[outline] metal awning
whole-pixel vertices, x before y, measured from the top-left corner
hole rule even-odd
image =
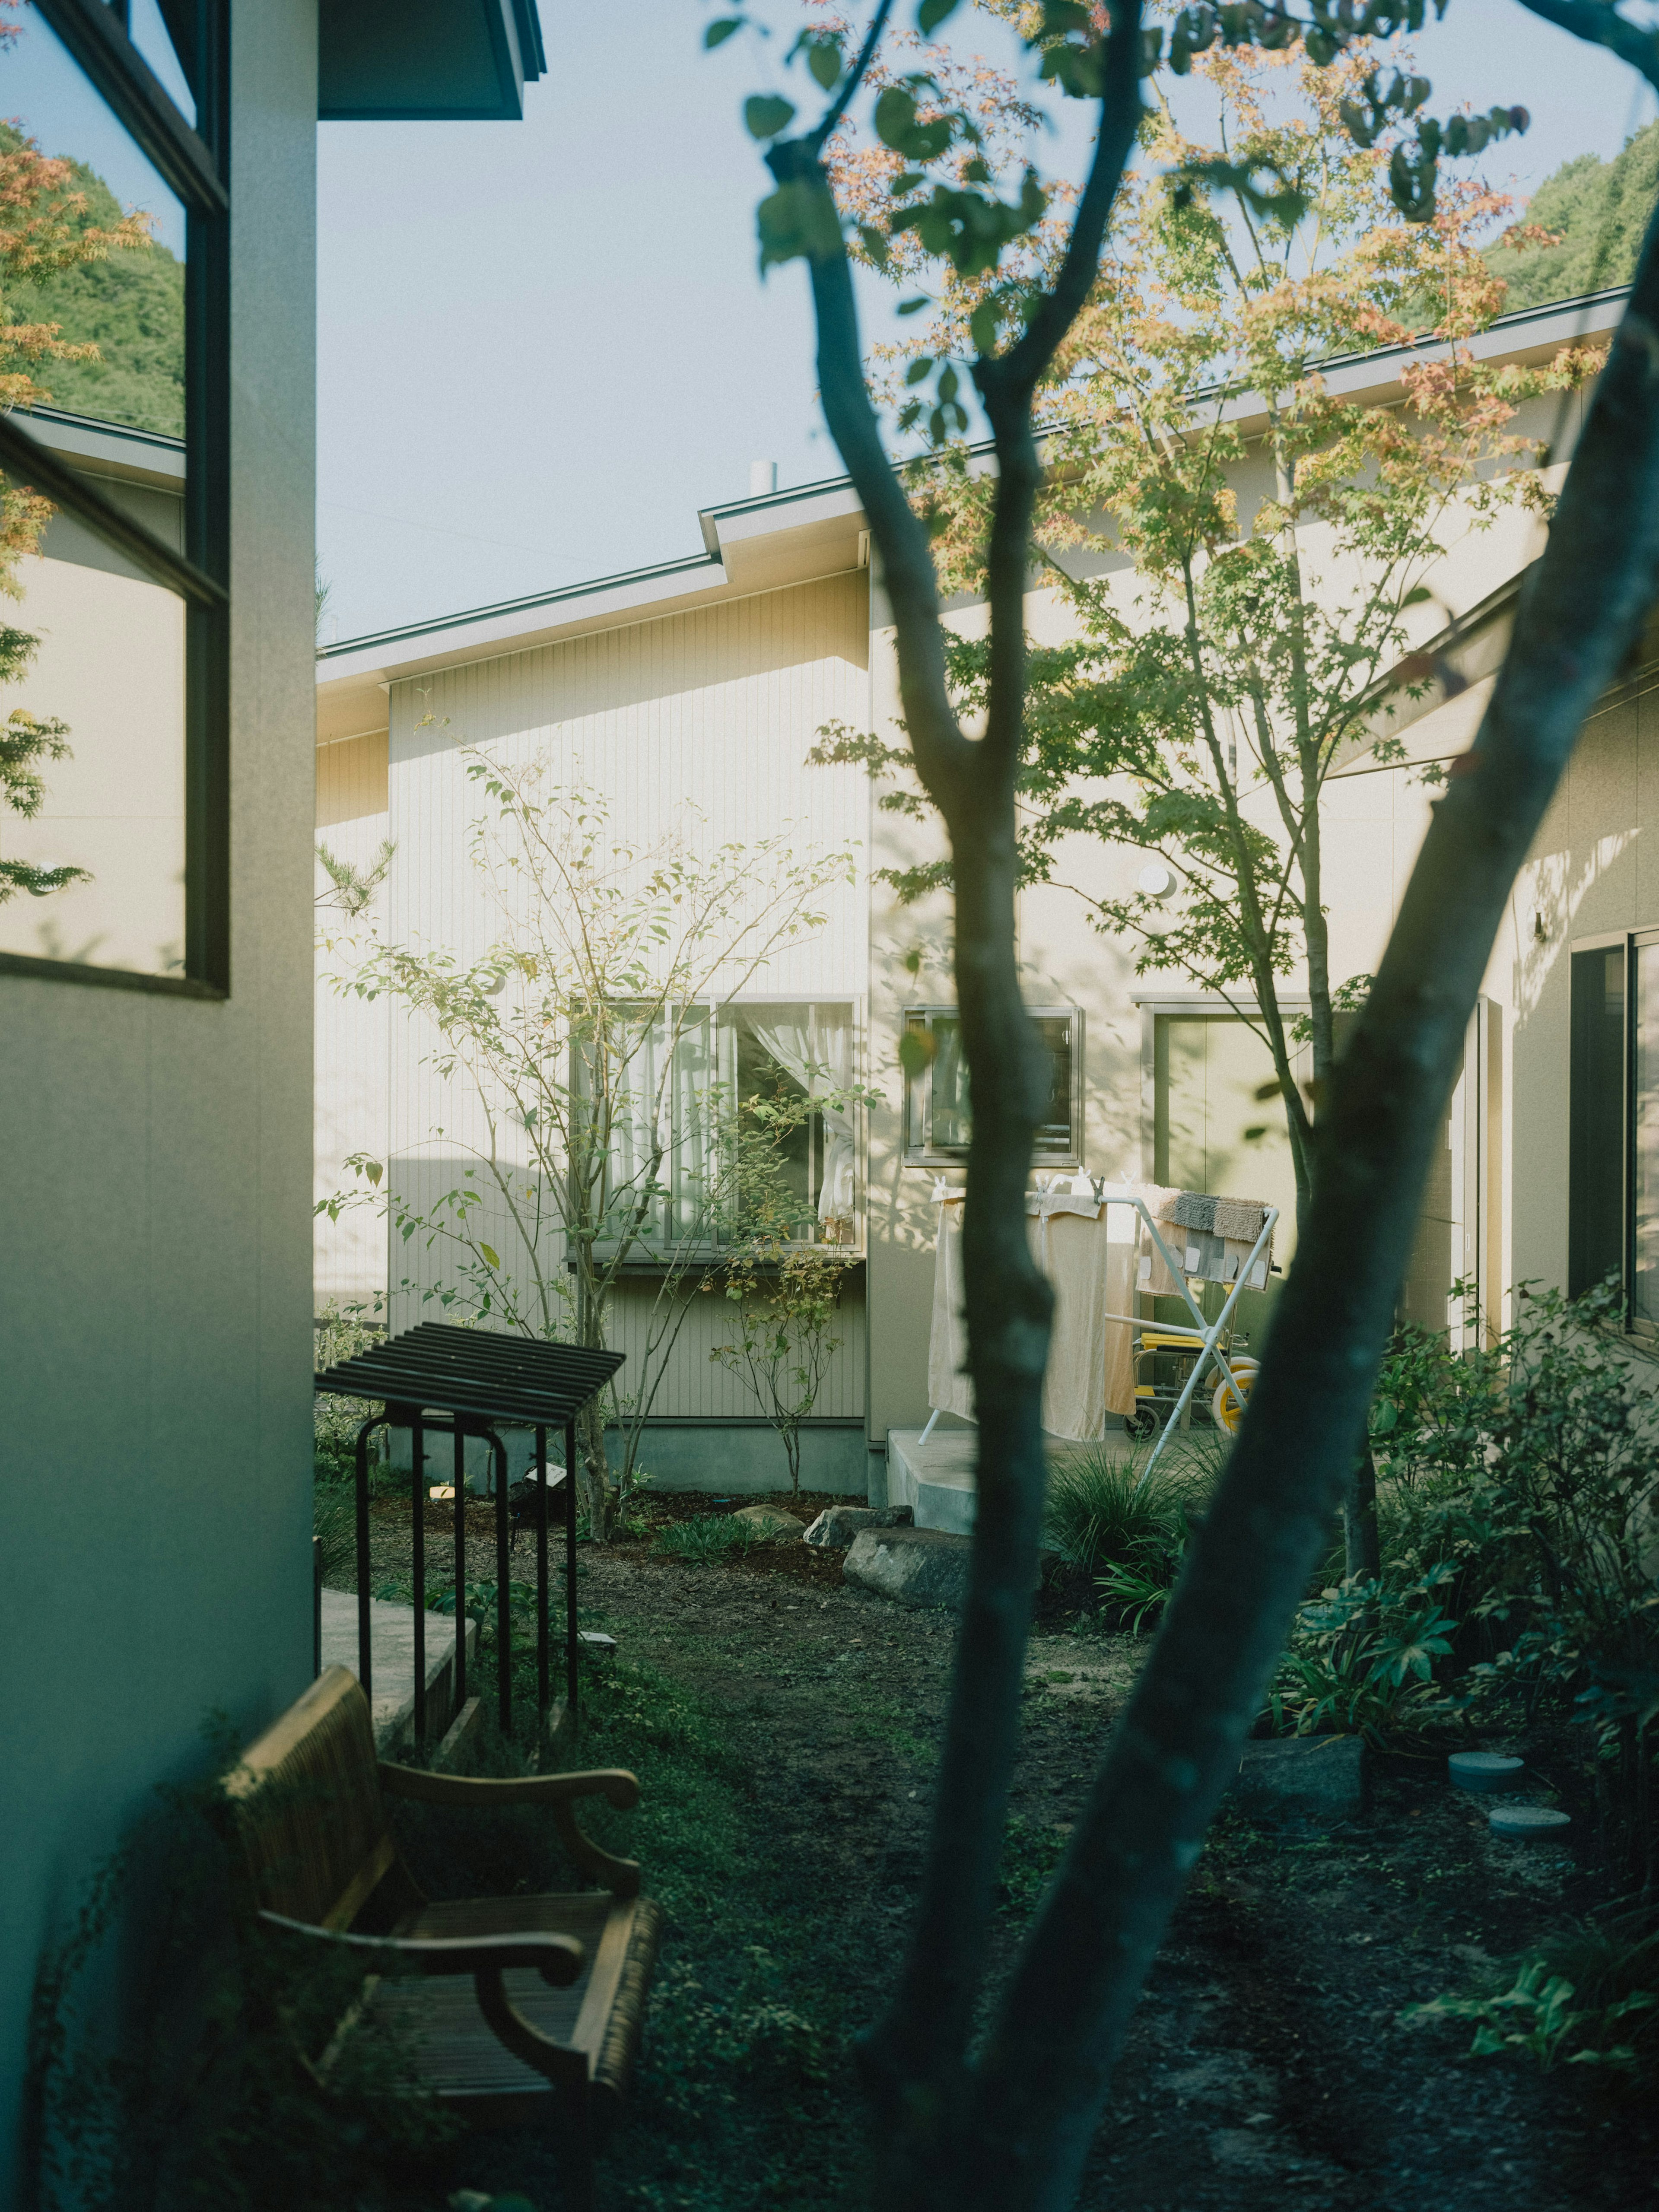
[[[624,1355],[446,1324],[425,1322],[317,1375],[315,1389],[471,1415],[514,1425],[563,1427],[574,1419],[623,1363]]]
[[[567,1712],[573,1725],[577,1715],[577,1658],[574,1465],[576,1419],[622,1366],[625,1355],[447,1324],[427,1322],[316,1374],[316,1392],[382,1401],[386,1410],[362,1423],[356,1439],[356,1545],[359,1615],[359,1675],[366,1697],[372,1693],[368,1439],[382,1425],[411,1431],[411,1527],[414,1589],[415,1730],[420,1741],[426,1735],[424,1528],[428,1495],[424,1443],[428,1429],[453,1434],[454,1707],[460,1709],[465,1687],[465,1438],[471,1434],[489,1443],[494,1457],[495,1503],[497,1685],[501,1725],[505,1733],[511,1718],[511,1524],[506,1448],[496,1431],[501,1426],[530,1427],[536,1437],[537,1625],[538,1706],[544,1720],[550,1710],[547,1497],[560,1484],[565,1492]],[[546,1435],[550,1428],[564,1432],[565,1468],[550,1480]]]

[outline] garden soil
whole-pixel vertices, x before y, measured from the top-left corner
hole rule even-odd
[[[1223,1813],[1142,2000],[1079,2201],[1091,2212],[1280,2212],[1286,2205],[1369,2212],[1550,2212],[1659,2204],[1659,2118],[1580,2066],[1544,2074],[1518,2059],[1469,2060],[1468,2027],[1401,2027],[1401,2008],[1449,1990],[1468,1990],[1549,1925],[1600,1900],[1588,1808],[1577,1807],[1571,1854],[1497,1842],[1480,1804],[1447,1784],[1443,1755],[1375,1759],[1364,1816],[1326,1836],[1270,1835]],[[654,1553],[662,1520],[711,1509],[706,1498],[653,1500],[652,1522],[611,1547],[582,1546],[584,1622],[613,1634],[620,1657],[678,1680],[717,1717],[749,1788],[744,1819],[789,1866],[799,1910],[843,1931],[847,1972],[863,1980],[862,2015],[873,2019],[890,1990],[916,1896],[929,1808],[929,1780],[947,1692],[953,1622],[943,1614],[902,1609],[842,1583],[842,1553],[771,1544],[739,1563],[681,1564]],[[1129,1638],[1067,1633],[1068,1592],[1049,1589],[1031,1642],[998,1969],[1011,1962],[1021,1923],[1080,1808],[1101,1746],[1147,1647]],[[679,2200],[629,2188],[623,2148],[601,2185],[606,2208]],[[376,1569],[398,1564],[392,1515],[377,1530]],[[805,1521],[826,1500],[778,1498]]]

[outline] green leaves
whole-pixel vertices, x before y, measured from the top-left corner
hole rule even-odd
[[[705,51],[715,49],[744,26],[746,19],[740,15],[716,20],[707,27],[702,39]]]
[[[907,1029],[899,1040],[899,1058],[902,1070],[908,1078],[916,1078],[933,1064],[937,1052],[937,1039],[930,1030],[917,1027]]]
[[[478,1247],[479,1252],[485,1261],[492,1269],[498,1270],[502,1267],[500,1256],[494,1248],[487,1243],[481,1242]]]
[[[953,117],[940,114],[924,121],[919,119],[917,100],[914,92],[902,83],[886,86],[876,100],[873,115],[876,131],[882,143],[909,161],[925,163],[933,161],[950,146],[957,127]]]
[[[954,12],[959,0],[921,0],[917,13],[917,28],[925,36],[930,34]]]
[[[777,95],[757,94],[748,97],[744,105],[744,120],[751,136],[760,142],[775,138],[787,127],[796,112],[793,104]]]
[[[791,179],[760,204],[757,212],[761,270],[798,258],[830,257],[842,250],[840,221],[828,189],[805,178]]]

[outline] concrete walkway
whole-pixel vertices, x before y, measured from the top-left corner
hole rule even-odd
[[[377,1742],[387,1748],[411,1728],[414,1711],[414,1607],[371,1599],[372,1712]],[[453,1686],[451,1670],[455,1628],[451,1616],[428,1613],[425,1617],[425,1650],[429,1737],[436,1740],[453,1717]],[[324,1588],[321,1592],[321,1662],[324,1668],[337,1664],[358,1673],[358,1601],[356,1594]],[[477,1623],[467,1622],[469,1677],[477,1644]]]

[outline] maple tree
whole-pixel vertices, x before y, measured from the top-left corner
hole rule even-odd
[[[1040,87],[1091,102],[1097,127],[1087,174],[1048,242],[1052,197],[1018,150],[1010,164],[981,121],[971,70],[927,56],[876,88],[871,121],[896,167],[854,237],[876,263],[915,248],[959,280],[984,280],[960,353],[918,357],[909,422],[938,446],[967,426],[969,383],[990,428],[994,479],[984,532],[985,712],[971,734],[951,679],[931,514],[913,503],[864,375],[847,219],[836,202],[830,145],[866,80],[874,87],[893,1],[879,0],[856,42],[845,24],[814,23],[791,48],[826,96],[822,115],[794,135],[795,104],[775,92],[752,95],[744,111],[775,184],[757,211],[762,266],[801,259],[811,287],[823,411],[867,520],[894,627],[902,713],[916,774],[951,842],[959,1024],[975,1101],[963,1239],[969,1362],[977,1421],[976,1522],[918,1909],[887,2014],[863,2046],[875,2123],[874,2196],[892,2208],[1059,2208],[1071,2203],[1133,2006],[1348,1481],[1409,1251],[1434,1137],[1505,900],[1588,713],[1618,671],[1659,590],[1659,245],[1650,226],[1625,319],[1596,386],[1476,742],[1439,800],[1378,974],[1333,1073],[1311,1203],[1238,1438],[1053,1882],[987,2021],[980,2015],[1047,1476],[1039,1418],[1052,1301],[1026,1239],[1024,1194],[1044,1086],[1018,969],[1018,787],[1025,745],[1027,562],[1044,479],[1036,398],[1094,292],[1111,215],[1143,123],[1142,80],[1217,48],[1302,49],[1322,68],[1364,38],[1423,29],[1422,1],[1182,7],[1168,31],[1146,25],[1138,0],[993,0],[1033,55]],[[1357,144],[1384,152],[1389,197],[1408,222],[1433,219],[1441,161],[1525,124],[1514,108],[1436,118],[1425,80],[1369,77],[1341,119]],[[1659,84],[1659,37],[1603,0],[1522,0],[1532,12],[1611,49]],[[1178,193],[1235,190],[1262,219],[1303,211],[1293,184],[1231,153],[1175,173]],[[959,0],[921,0],[915,35],[938,33]],[[731,15],[709,24],[706,43],[721,44],[754,20]],[[1352,1266],[1352,1222],[1367,1221],[1368,1266]]]
[[[1492,234],[1524,244],[1508,198],[1473,178],[1441,183],[1431,218],[1407,222],[1390,197],[1386,151],[1353,142],[1346,125],[1386,58],[1363,40],[1321,66],[1302,49],[1208,51],[1192,67],[1214,93],[1213,137],[1185,133],[1158,82],[1093,288],[1039,387],[1045,471],[1033,507],[1030,562],[1072,616],[1066,643],[1029,646],[1024,747],[1016,778],[1021,881],[1068,882],[1103,933],[1138,945],[1137,972],[1174,970],[1228,1000],[1270,1053],[1303,1213],[1316,1171],[1313,1110],[1335,1060],[1337,1013],[1359,1002],[1370,977],[1332,973],[1321,805],[1333,772],[1405,758],[1390,724],[1397,703],[1434,687],[1445,662],[1413,650],[1447,618],[1434,586],[1448,547],[1510,507],[1547,519],[1552,499],[1537,465],[1541,442],[1510,428],[1524,399],[1580,386],[1601,363],[1600,348],[1570,346],[1541,368],[1483,362],[1470,343],[1504,307],[1504,282],[1482,254]],[[942,589],[981,596],[996,485],[960,434],[938,444],[908,471],[911,495],[928,517]],[[969,343],[988,280],[946,271],[936,318],[909,345],[876,349],[890,394]],[[881,804],[920,817],[933,811],[907,745],[838,726],[824,732],[816,758],[865,762],[886,785]],[[1386,407],[1332,392],[1323,362],[1431,335],[1444,343],[1402,366],[1403,405]],[[1158,856],[1176,890],[1103,892],[1071,880],[1066,841],[1080,835]],[[942,639],[951,694],[970,722],[988,708],[993,641],[954,627]],[[866,212],[871,179],[890,180],[895,157],[879,146],[844,151],[836,186],[844,208]],[[951,883],[949,858],[884,872],[907,899]],[[1252,461],[1271,471],[1267,495],[1242,512],[1237,484]],[[986,89],[1007,127],[1025,106],[1006,82]],[[1078,554],[1128,555],[1127,573],[1094,574]],[[1203,195],[1188,180],[1224,167],[1227,180]],[[1311,1048],[1311,1087],[1297,1076],[1303,1034]],[[1287,985],[1310,1002],[1305,1016],[1283,1003]]]

